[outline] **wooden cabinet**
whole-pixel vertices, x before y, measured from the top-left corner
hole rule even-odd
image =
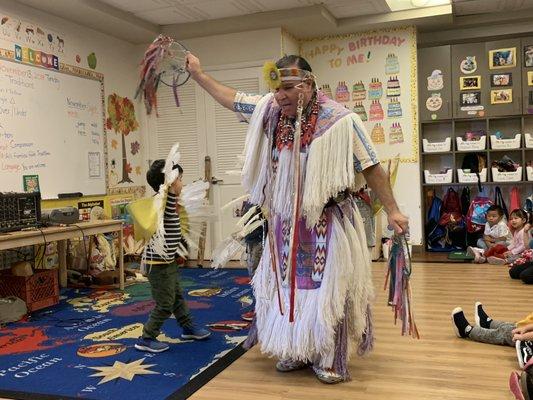
[[[452,83],[453,118],[484,118],[486,115],[487,107],[490,103],[490,99],[486,90],[488,82],[486,81],[488,72],[488,66],[484,43],[470,43],[466,44],[453,45],[451,49]],[[475,79],[477,76],[481,87],[467,90],[461,90],[461,78],[466,78]]]
[[[531,76],[531,79],[528,79],[528,73],[533,75],[533,37],[521,38],[521,45],[520,49],[522,60],[522,74],[521,78],[522,86],[522,110],[523,114],[533,114],[533,85],[529,86],[529,82],[533,82],[533,76]],[[531,51],[528,49],[531,48]]]
[[[420,109],[420,120],[424,121],[448,119],[452,118],[451,71],[451,45],[442,46],[427,48],[422,48],[418,50],[418,82]]]
[[[521,71],[522,59],[521,42],[519,38],[486,42],[484,48],[486,56],[484,62],[488,69],[487,79],[483,83],[482,95],[487,98],[486,116],[491,117],[518,115],[522,115],[522,86]],[[514,62],[515,66],[509,67],[501,67],[497,65],[498,50],[502,50],[503,55],[507,49],[515,49],[515,58]],[[511,84],[507,86],[493,86],[493,77],[500,74],[511,74],[512,80]],[[496,96],[498,96],[498,92],[503,90],[507,94],[508,90],[512,90],[512,101],[508,103],[494,103],[491,99]],[[504,59],[500,57],[502,65],[506,63]],[[493,65],[492,69],[489,67]]]

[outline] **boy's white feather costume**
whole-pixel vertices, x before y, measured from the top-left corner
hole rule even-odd
[[[180,162],[179,142],[171,148],[163,169],[164,181],[155,196],[134,201],[127,206],[134,223],[135,240],[143,239],[150,244],[151,248],[164,258],[169,260],[174,258],[176,254],[168,254],[165,243],[164,211],[170,186],[180,174],[179,169],[174,167]],[[209,182],[197,181],[184,186],[178,200],[181,209],[179,213],[182,230],[182,235],[189,247],[196,247],[200,234],[199,224],[207,219],[214,219],[212,208],[207,203],[206,194],[209,188]],[[187,257],[187,249],[181,245],[178,250],[178,256]]]

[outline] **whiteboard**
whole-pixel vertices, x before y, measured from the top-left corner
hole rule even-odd
[[[24,175],[38,175],[39,184],[42,198],[47,199],[57,198],[60,193],[80,192],[84,195],[97,195],[106,194],[104,109],[103,96],[103,82],[89,78],[69,74],[0,58],[0,191],[9,191],[22,192],[24,188],[23,181]]]

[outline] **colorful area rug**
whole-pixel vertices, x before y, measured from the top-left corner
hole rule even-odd
[[[153,305],[149,283],[139,283],[126,288],[125,292],[68,289],[63,292],[60,304],[33,314],[27,321],[9,325],[0,330],[0,397],[11,397],[19,399],[72,399],[76,398],[99,399],[185,399],[244,353],[242,343],[246,337],[249,324],[239,318],[241,314],[252,309],[251,287],[245,270],[228,269],[222,270],[182,269],[180,281],[187,301],[196,322],[211,329],[212,335],[205,341],[188,341],[180,339],[181,331],[174,318],[165,322],[159,340],[169,343],[171,350],[158,354],[136,351],[134,344]]]

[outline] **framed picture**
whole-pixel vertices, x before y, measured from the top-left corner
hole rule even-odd
[[[480,89],[481,87],[481,76],[463,76],[461,77],[460,78],[460,90],[465,90]]]
[[[480,90],[475,92],[469,92],[461,93],[460,99],[460,103],[461,107],[465,107],[478,106],[481,104],[481,94]]]
[[[527,67],[533,67],[533,45],[526,45],[528,46],[524,46],[524,66]]]
[[[506,48],[493,50],[489,51],[489,68],[492,69],[508,68],[516,66],[516,48],[514,47],[512,48]]]
[[[512,103],[512,89],[500,89],[496,90],[491,90],[491,104],[497,104]]]
[[[24,192],[31,193],[40,191],[39,183],[39,179],[38,175],[23,175],[23,184]]]
[[[499,74],[491,74],[491,85],[492,87],[503,86],[512,86],[512,74],[510,73],[503,73]]]
[[[528,86],[533,86],[533,71],[528,71],[527,74],[527,80]]]

